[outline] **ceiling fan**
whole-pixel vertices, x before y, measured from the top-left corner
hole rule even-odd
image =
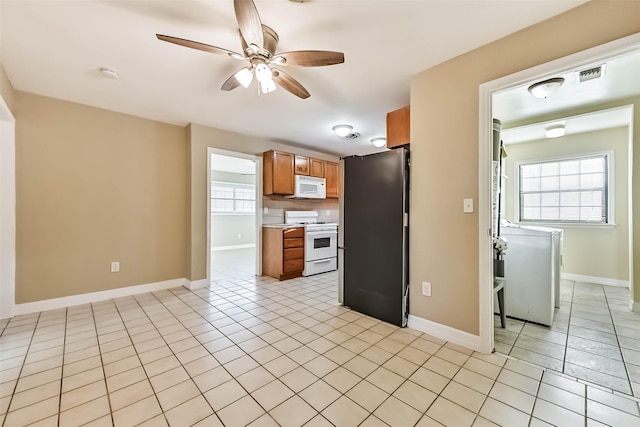
[[[246,88],[250,85],[254,77],[258,82],[258,93],[268,93],[273,91],[277,88],[276,84],[293,94],[303,99],[309,98],[310,94],[299,82],[276,66],[292,65],[309,67],[335,65],[345,62],[343,52],[310,50],[304,50],[276,53],[276,47],[279,40],[277,33],[269,27],[261,23],[255,3],[251,0],[234,0],[234,7],[239,29],[243,54],[203,43],[165,35],[156,34],[158,39],[164,41],[207,52],[226,55],[239,60],[248,61],[249,65],[230,76],[220,88],[225,91],[231,91],[241,85]]]

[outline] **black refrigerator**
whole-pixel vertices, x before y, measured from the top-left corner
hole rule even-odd
[[[409,279],[408,251],[409,247],[408,221],[409,203],[409,150],[403,146],[389,151],[363,156],[350,156],[342,159],[341,175],[340,220],[338,245],[339,265],[339,300],[343,305],[356,311],[401,327],[406,326],[408,317]]]

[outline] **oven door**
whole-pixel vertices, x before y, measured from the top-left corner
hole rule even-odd
[[[332,231],[307,231],[305,234],[305,243],[304,247],[305,251],[305,261],[311,261],[329,258],[337,256],[337,230]]]

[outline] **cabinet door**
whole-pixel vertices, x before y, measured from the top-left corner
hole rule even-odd
[[[388,113],[386,118],[387,130],[387,148],[392,148],[410,143],[410,107],[407,106],[398,110]]]
[[[273,194],[290,195],[294,194],[294,158],[293,154],[289,153],[274,151],[273,154]]]
[[[307,177],[310,173],[310,167],[309,158],[304,156],[296,155],[295,156],[295,174],[300,175],[307,175]]]
[[[329,162],[325,162],[326,191],[326,198],[339,198],[339,186],[338,169],[339,165],[337,163]]]
[[[309,168],[310,172],[310,176],[315,177],[324,178],[325,176],[325,161],[312,158],[310,160],[310,166]]]

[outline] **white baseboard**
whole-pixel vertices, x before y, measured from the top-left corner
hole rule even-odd
[[[190,281],[185,279],[185,283],[184,285],[187,289],[192,290],[203,288],[208,286],[209,284],[209,280],[205,278],[206,279],[202,279],[194,281]]]
[[[228,246],[224,246],[212,247],[211,250],[212,252],[230,250],[236,249],[253,248],[256,246],[255,243],[251,244],[233,245]]]
[[[581,282],[612,286],[630,288],[630,282],[627,280],[623,280],[608,278],[592,276],[581,275],[568,273],[561,273],[561,279]]]
[[[635,302],[632,300],[630,300],[629,305],[629,310],[633,312],[638,313],[640,314],[640,303],[636,302]]]
[[[83,294],[69,296],[20,304],[15,305],[14,315],[21,315],[38,312],[63,308],[71,306],[79,305],[96,302],[150,292],[184,286],[187,280],[183,278],[178,278],[160,282],[131,286]]]
[[[444,325],[440,324],[418,317],[409,314],[408,323],[408,327],[428,334],[455,344],[463,346],[476,351],[481,351],[480,336],[470,334],[466,332]]]

